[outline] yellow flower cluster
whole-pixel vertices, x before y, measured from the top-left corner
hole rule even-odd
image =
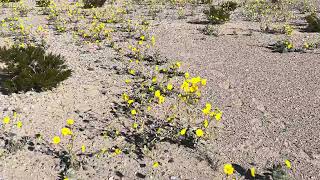
[[[185,76],[186,79],[184,81],[181,86],[181,89],[186,93],[195,93],[200,95],[200,91],[198,91],[200,86],[205,86],[206,84],[206,79],[203,79],[199,77],[201,76],[190,78],[188,77],[190,77],[189,73],[186,73]]]
[[[158,99],[158,104],[162,104],[164,102],[165,98],[163,95],[162,96],[160,90],[156,90],[158,91],[155,91],[154,97]]]

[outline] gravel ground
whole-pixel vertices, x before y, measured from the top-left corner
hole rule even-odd
[[[179,19],[169,11],[159,15],[164,19],[154,21],[152,29],[157,38],[157,47],[161,55],[173,61],[181,60],[183,69],[191,73],[208,79],[206,97],[223,110],[224,116],[221,123],[217,125],[214,141],[207,142],[206,156],[214,160],[211,164],[203,158],[204,153],[165,143],[160,144],[150,157],[140,160],[136,160],[124,155],[111,158],[103,157],[90,160],[88,166],[82,171],[77,173],[80,179],[141,179],[144,175],[148,179],[225,179],[222,168],[224,163],[236,163],[248,168],[254,165],[260,173],[275,162],[281,162],[285,159],[291,160],[293,168],[290,173],[291,179],[320,179],[320,162],[319,135],[320,123],[320,51],[316,50],[305,53],[274,53],[265,47],[282,36],[260,32],[258,23],[243,21],[235,18],[230,22],[221,26],[221,36],[217,37],[203,35],[199,30],[206,25],[191,23],[202,18],[199,14],[183,19]],[[32,136],[38,132],[49,139],[60,132],[67,118],[73,118],[79,126],[87,129],[77,137],[76,148],[80,148],[82,144],[92,144],[88,147],[91,152],[106,147],[112,147],[112,143],[91,133],[90,128],[102,127],[113,122],[115,118],[110,111],[115,102],[119,102],[119,96],[126,87],[123,76],[116,74],[115,69],[124,66],[113,58],[117,56],[111,48],[106,48],[92,52],[87,46],[75,46],[69,35],[51,35],[48,41],[50,45],[49,51],[63,55],[73,72],[72,76],[61,84],[54,90],[40,93],[30,92],[24,94],[0,95],[0,117],[10,114],[14,110],[18,111],[24,124],[23,129],[15,133]],[[24,150],[2,159],[0,167],[0,179],[11,180],[58,179],[58,159]],[[295,31],[293,37],[296,44],[303,44],[303,40],[318,37],[318,34]],[[155,169],[151,167],[155,157],[160,160],[161,168]]]

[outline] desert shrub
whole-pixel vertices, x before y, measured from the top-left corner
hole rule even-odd
[[[83,1],[84,5],[84,8],[91,8],[102,7],[106,1],[107,0],[85,0]]]
[[[36,3],[37,6],[42,7],[48,7],[50,5],[51,1],[49,0],[37,0]]]
[[[237,5],[237,3],[229,1],[219,5],[214,5],[210,6],[209,10],[205,11],[204,13],[206,14],[207,18],[208,19],[210,23],[215,24],[220,24],[230,20],[231,11],[233,11],[236,9]]]
[[[240,175],[244,177],[244,179],[261,179],[265,180],[269,179],[276,180],[288,180],[290,179],[288,173],[290,171],[291,167],[291,163],[289,160],[285,160],[284,163],[274,164],[270,167],[265,169],[266,171],[261,174],[257,173],[254,167],[248,168],[242,167],[241,165],[235,164],[225,164],[224,169],[225,174],[229,176],[230,175],[231,175],[235,172],[239,173]]]
[[[315,13],[313,13],[309,15],[305,18],[308,24],[307,29],[308,31],[315,32],[320,32],[320,20]]]
[[[223,8],[229,11],[233,11],[237,8],[238,4],[236,2],[230,1],[226,1],[228,2],[224,2],[221,6]]]
[[[283,41],[278,41],[275,43],[269,46],[269,50],[270,49],[274,52],[284,53],[289,52],[294,52],[295,50],[293,45],[292,42],[288,41],[290,40],[285,40]]]
[[[19,47],[15,47],[15,46],[8,49],[5,47],[0,47],[0,61],[6,64],[6,68],[4,70],[9,78],[3,82],[3,88],[10,93],[14,92],[27,91],[34,90],[38,92],[40,91],[49,90],[57,86],[58,83],[68,78],[71,74],[71,70],[67,70],[66,64],[64,66],[64,59],[60,55],[46,54],[44,49],[40,47],[27,46],[26,48]]]

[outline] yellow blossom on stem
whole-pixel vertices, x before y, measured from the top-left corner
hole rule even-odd
[[[53,143],[55,144],[59,144],[61,140],[59,136],[54,136],[52,140]]]
[[[151,42],[152,46],[154,46],[156,41],[154,36],[151,37]]]
[[[122,150],[121,152],[121,149],[117,148],[116,150],[115,148],[115,154],[117,155],[121,154]]]
[[[159,100],[158,103],[161,104],[164,102],[165,98],[164,96],[159,96]]]
[[[18,114],[17,116],[17,112],[14,112],[13,115],[14,118],[17,118]]]
[[[161,94],[160,90],[156,90],[158,91],[155,91],[155,97],[159,97],[158,98],[162,95]]]
[[[255,168],[253,166],[250,170],[250,173],[252,177],[255,177]]]
[[[234,169],[232,165],[233,164],[225,164],[224,167],[224,173],[227,175],[232,175],[234,173]]]
[[[63,136],[72,135],[72,131],[68,128],[65,127],[61,129],[61,133]]]
[[[207,128],[209,124],[208,120],[206,120],[208,119],[204,120],[203,124],[204,128]]]
[[[132,127],[135,129],[139,128],[138,127],[138,123],[133,123]]]
[[[20,121],[19,120],[16,124],[17,128],[21,128],[22,126],[22,122]]]
[[[291,162],[287,159],[286,158],[285,163],[286,167],[289,169],[291,169]]]
[[[86,147],[87,146],[83,145],[81,147],[81,152],[84,153],[85,153],[86,149]]]
[[[196,132],[197,137],[202,137],[204,134],[203,130],[201,129],[197,129]]]
[[[180,130],[180,135],[185,135],[187,131],[187,128],[182,128],[184,129]]]
[[[205,108],[201,111],[206,115],[208,115],[210,112],[212,107],[210,103],[206,103]]]
[[[5,124],[9,124],[10,122],[10,117],[7,116],[3,118],[3,123]]]
[[[74,124],[74,120],[72,119],[68,119],[67,122],[68,125],[73,125]]]
[[[178,68],[182,67],[181,66],[181,62],[176,62],[177,69]]]
[[[129,74],[134,75],[135,74],[135,70],[131,69],[130,71],[129,69]]]
[[[190,77],[190,74],[187,72],[184,74],[186,79]]]
[[[156,83],[157,81],[157,77],[153,77],[152,79],[152,83]]]
[[[128,104],[131,105],[134,101],[135,100],[128,100]]]
[[[134,109],[132,109],[131,112],[132,115],[136,115],[137,113],[138,112]]]
[[[201,82],[202,85],[205,86],[207,82],[207,80],[206,79],[202,79]]]
[[[157,168],[159,166],[159,162],[154,162],[153,164],[153,168]]]
[[[167,88],[170,92],[173,88],[173,86],[170,82],[167,86]]]

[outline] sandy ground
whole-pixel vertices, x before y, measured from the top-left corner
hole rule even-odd
[[[207,91],[205,95],[223,110],[224,114],[223,120],[216,129],[215,140],[206,143],[207,149],[206,153],[213,161],[211,165],[202,158],[204,153],[165,143],[160,144],[153,153],[162,165],[157,169],[152,168],[153,157],[142,160],[136,160],[124,155],[111,158],[105,157],[90,160],[85,169],[77,173],[79,179],[192,179],[225,179],[222,168],[224,163],[237,163],[249,169],[253,164],[260,173],[275,162],[282,163],[285,158],[292,161],[291,179],[320,179],[320,133],[320,78],[320,50],[303,53],[274,53],[265,47],[270,43],[275,42],[278,36],[259,32],[259,23],[242,21],[236,18],[221,27],[222,36],[217,37],[204,35],[199,30],[206,25],[189,23],[203,17],[196,15],[182,20],[170,16],[153,22],[152,30],[157,38],[157,47],[161,55],[173,61],[181,60],[183,69],[191,73],[208,79]],[[121,89],[125,87],[124,78],[116,74],[114,67],[122,67],[122,64],[114,59],[115,53],[111,48],[90,52],[87,46],[77,46],[71,43],[71,37],[67,35],[54,35],[49,38],[49,51],[62,54],[73,71],[72,77],[65,81],[54,90],[40,93],[30,92],[24,94],[0,95],[0,117],[10,114],[13,109],[18,111],[25,127],[16,133],[31,136],[38,133],[49,139],[60,131],[68,118],[73,118],[79,126],[87,128],[78,137],[77,149],[83,144],[92,144],[87,148],[92,151],[107,147],[111,147],[113,143],[91,134],[90,128],[103,127],[115,119],[110,111],[114,102],[120,101],[118,95],[122,93]],[[58,170],[59,160],[46,155],[23,150],[13,155],[1,158],[0,179],[13,180],[58,179]],[[294,31],[294,39],[301,44],[305,38],[319,37],[319,34]],[[235,30],[238,35],[231,35]]]

